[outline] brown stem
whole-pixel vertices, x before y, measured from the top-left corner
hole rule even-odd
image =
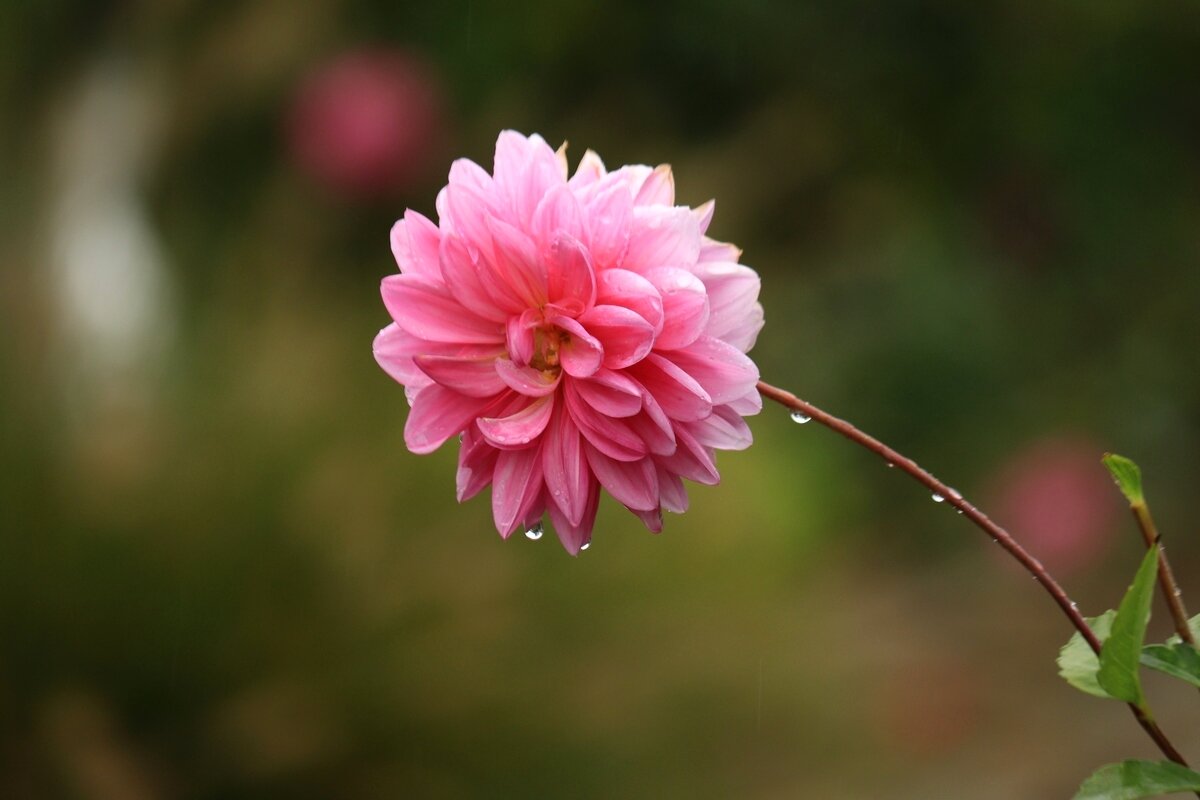
[[[784,390],[760,381],[757,388],[763,396],[823,425],[884,459],[887,463],[901,469],[959,511],[1018,561],[1048,593],[1078,632],[1096,654],[1100,653],[1101,643],[1074,603],[1041,563],[1029,553],[1003,528],[992,521],[951,487],[943,483],[916,463],[863,431]],[[1128,705],[1139,724],[1168,759],[1186,767],[1187,762],[1149,715],[1132,703]]]
[[[1160,536],[1145,501],[1131,503],[1131,510],[1148,548],[1156,542],[1160,544],[1159,553],[1158,576],[1161,590],[1172,617],[1176,631],[1181,639],[1194,647],[1196,642],[1188,623],[1189,615],[1183,602],[1181,590],[1178,585],[1164,550],[1161,546]]]

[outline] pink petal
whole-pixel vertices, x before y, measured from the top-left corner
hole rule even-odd
[[[510,317],[506,324],[506,343],[507,349],[513,361],[520,365],[527,365],[534,355],[535,343],[534,330],[542,321],[540,312],[536,309],[527,309],[519,315]]]
[[[700,233],[704,234],[707,230],[712,220],[715,208],[715,200],[710,200],[692,210],[696,217]]]
[[[560,383],[561,373],[551,373],[543,372],[532,367],[518,365],[507,359],[499,359],[495,364],[496,371],[501,380],[510,388],[525,396],[534,397],[541,397],[553,393]]]
[[[596,302],[601,304],[621,306],[636,312],[652,326],[656,335],[662,331],[664,319],[663,303],[662,298],[654,284],[639,274],[623,269],[608,269],[598,275],[597,282]]]
[[[396,222],[391,231],[391,248],[398,266],[403,273],[423,276],[436,281],[440,275],[438,256],[440,237],[440,233],[436,225],[422,215],[412,210],[407,210],[403,219]]]
[[[607,174],[607,170],[599,156],[594,151],[587,149],[581,159],[574,174],[570,179],[568,183],[573,190],[577,190],[592,184]]]
[[[749,427],[741,416],[727,406],[716,406],[710,416],[702,420],[685,424],[688,430],[701,445],[723,450],[744,450],[752,444],[753,437]]]
[[[650,351],[654,343],[654,329],[641,315],[627,308],[610,305],[596,305],[580,316],[579,321],[603,346],[604,366],[613,369],[622,369],[643,359]]]
[[[408,447],[413,453],[426,454],[435,450],[451,437],[461,432],[477,418],[487,413],[501,398],[486,398],[468,397],[434,383],[423,388],[414,395],[412,408],[405,425],[405,440]]]
[[[546,247],[559,238],[564,236],[579,242],[586,240],[587,231],[583,210],[576,196],[567,185],[563,184],[551,189],[540,201],[531,222],[531,231],[541,244]]]
[[[632,374],[655,399],[669,417],[676,420],[687,421],[706,418],[711,412],[713,403],[708,393],[693,377],[670,360],[656,353],[651,353],[648,357],[631,369]]]
[[[542,488],[542,473],[540,448],[535,447],[518,450],[499,450],[493,475],[492,492],[492,505],[495,524],[499,533],[506,538],[524,521],[529,506],[535,501]]]
[[[493,178],[488,172],[472,160],[465,158],[460,158],[453,161],[449,171],[448,184],[462,184],[484,196],[489,195],[493,190]]]
[[[701,484],[712,485],[719,483],[720,477],[716,467],[713,452],[700,444],[683,426],[676,426],[676,437],[678,445],[676,452],[671,456],[657,458],[658,462],[666,469],[675,474]]]
[[[704,284],[687,270],[671,267],[660,267],[646,271],[645,276],[657,289],[662,299],[664,322],[662,330],[654,342],[657,350],[671,350],[690,345],[702,333],[709,319],[709,302]]]
[[[559,403],[545,434],[543,449],[543,469],[546,486],[553,504],[559,508],[571,524],[577,525],[582,521],[587,504],[592,480],[582,448],[582,438],[579,430],[565,409]]]
[[[494,469],[499,451],[487,443],[481,434],[474,428],[468,428],[464,434],[459,455],[459,464],[456,477],[456,494],[458,502],[465,502],[491,483]]]
[[[558,170],[562,180],[566,182],[569,172],[569,164],[567,156],[568,142],[564,140],[555,153],[556,161],[558,166]]]
[[[415,365],[412,353],[421,351],[411,349],[413,344],[423,342],[392,323],[380,331],[373,342],[373,353],[378,364],[396,381],[406,386],[421,388],[432,382],[430,378]]]
[[[756,365],[736,347],[709,336],[703,335],[692,344],[683,349],[671,351],[668,355],[671,360],[695,379],[708,393],[714,404],[726,403],[743,396],[755,388],[759,375]]]
[[[599,502],[599,485],[594,479],[589,477],[589,488],[587,494],[587,501],[579,524],[571,523],[555,504],[548,504],[547,510],[556,533],[564,548],[573,556],[578,555],[583,545],[590,541]]]
[[[507,386],[496,372],[496,356],[480,359],[466,359],[434,355],[419,355],[414,358],[415,365],[435,382],[461,394],[473,397],[491,397],[505,390]]]
[[[731,410],[743,416],[755,415],[761,412],[763,405],[762,397],[756,386],[755,388],[751,390],[741,397],[732,401],[727,404]]]
[[[606,176],[607,180],[623,186],[631,198],[636,197],[646,181],[651,176],[653,169],[647,165],[635,164],[623,166],[611,172]]]
[[[759,277],[753,270],[743,265],[727,262],[698,263],[693,273],[704,283],[709,296],[710,316],[704,332],[709,335],[728,342],[744,352],[749,350],[762,326],[763,312],[758,300],[761,284]]]
[[[737,323],[723,332],[718,338],[723,340],[743,352],[747,352],[754,347],[759,333],[764,325],[764,310],[761,304],[755,303],[745,316],[739,319]]]
[[[697,259],[697,263],[712,262],[739,262],[743,251],[734,245],[713,240],[705,236],[702,240],[700,252]]]
[[[650,510],[659,508],[657,474],[653,459],[645,458],[634,461],[618,461],[608,457],[589,444],[585,444],[584,449],[589,464],[593,473],[602,486],[617,500],[632,509],[639,510]]]
[[[543,306],[547,300],[547,276],[546,267],[529,237],[518,229],[495,217],[488,217],[488,226],[494,246],[494,268],[498,277],[522,302],[525,307]]]
[[[488,219],[495,214],[482,191],[466,183],[451,183],[444,188],[441,197],[444,207],[438,210],[443,233],[451,233],[459,237],[477,252],[488,252],[490,248],[490,235],[487,224]]]
[[[629,510],[641,519],[643,523],[650,532],[655,533],[661,533],[664,523],[663,516],[663,512],[661,508],[657,508],[647,511],[630,508]]]
[[[649,452],[645,442],[634,433],[624,420],[603,416],[585,402],[574,386],[575,381],[565,381],[564,386],[564,396],[568,413],[585,438],[599,450],[615,460],[630,461],[642,458]]]
[[[661,507],[665,510],[674,513],[685,513],[689,504],[687,492],[680,477],[658,464],[656,467],[658,476]]]
[[[393,323],[382,329],[374,343],[374,353],[378,362],[394,378],[409,387],[420,388],[433,382],[415,363],[412,358],[419,355],[434,355],[462,359],[475,359],[494,358],[502,354],[501,348],[496,345],[463,344],[427,341],[416,337]]]
[[[441,273],[449,292],[465,307],[481,318],[501,323],[528,306],[500,276],[488,261],[484,261],[480,253],[471,249],[461,237],[449,233],[441,241],[440,261]]]
[[[478,429],[492,445],[502,448],[523,448],[536,440],[545,429],[555,406],[553,396],[547,396],[534,400],[520,410],[507,416],[496,418],[485,417],[477,420]]]
[[[623,268],[642,273],[655,267],[668,266],[685,267],[695,264],[700,250],[701,238],[697,220],[687,207],[634,207],[631,223],[629,247],[622,264]]]
[[[672,455],[677,447],[672,422],[655,398],[653,394],[639,384],[642,396],[642,412],[628,419],[627,423],[634,434],[644,441],[650,453],[657,455]]]
[[[674,179],[670,165],[665,164],[657,167],[648,175],[637,192],[634,202],[636,206],[657,205],[673,206],[675,199],[675,186]]]
[[[548,296],[551,303],[572,310],[576,315],[594,304],[596,295],[596,278],[589,253],[578,240],[565,235],[558,235],[553,239],[548,252]]]
[[[629,378],[620,373],[607,369],[600,369],[592,377],[574,380],[573,385],[583,401],[602,415],[620,418],[633,416],[642,409],[642,398],[639,385]]]
[[[594,268],[597,272],[621,266],[629,247],[631,233],[632,211],[632,198],[624,186],[615,184],[602,191],[592,200],[585,205],[590,225],[589,251],[592,258]]]
[[[565,182],[554,150],[537,134],[526,137],[514,131],[503,131],[497,141],[493,170],[495,183],[499,196],[504,198],[515,220],[530,220],[542,198],[555,186]]]
[[[569,334],[569,341],[559,349],[559,359],[564,371],[571,376],[582,378],[592,375],[599,369],[604,357],[604,349],[599,341],[593,336],[576,320],[562,314],[555,314],[546,320]]]
[[[381,291],[385,306],[400,327],[417,337],[433,341],[473,344],[487,344],[504,342],[501,325],[471,313],[445,291],[443,287],[420,277],[400,274],[388,276],[382,280]]]

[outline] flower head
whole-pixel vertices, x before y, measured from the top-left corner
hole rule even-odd
[[[738,263],[739,249],[706,237],[714,204],[694,208],[674,205],[674,183],[670,167],[629,166],[610,172],[590,150],[569,179],[564,147],[555,153],[540,136],[504,131],[497,140],[493,175],[467,159],[456,160],[437,199],[438,224],[411,210],[392,228],[391,245],[401,273],[383,278],[382,298],[393,320],[374,341],[377,362],[405,388],[411,407],[405,429],[406,444],[414,453],[428,453],[462,433],[457,485],[460,502],[491,486],[493,517],[501,536],[537,525],[547,513],[563,546],[574,555],[590,540],[601,487],[640,518],[651,531],[662,530],[662,511],[683,512],[689,502],[682,478],[705,484],[719,482],[713,451],[748,447],[752,436],[742,417],[760,411],[756,365],[746,356],[763,324],[757,273]]]

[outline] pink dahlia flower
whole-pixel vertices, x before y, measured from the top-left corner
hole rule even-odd
[[[401,273],[382,280],[382,299],[393,320],[373,342],[377,362],[405,388],[411,407],[404,433],[410,451],[425,454],[462,433],[457,482],[460,503],[491,484],[494,522],[504,538],[519,529],[538,529],[547,513],[563,546],[574,555],[590,541],[601,487],[640,518],[652,532],[662,530],[662,511],[683,512],[689,502],[682,478],[709,485],[719,482],[713,451],[746,448],[753,438],[742,416],[760,411],[756,366],[747,356],[763,323],[758,274],[737,262],[741,251],[704,235],[713,214],[712,201],[696,209],[676,205],[670,167],[629,166],[610,172],[590,150],[569,179],[564,147],[555,153],[542,138],[504,131],[497,140],[493,175],[469,160],[456,160],[437,199],[438,224],[411,210],[391,230],[391,246]]]

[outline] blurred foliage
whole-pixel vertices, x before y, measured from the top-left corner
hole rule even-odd
[[[652,538],[627,514],[603,508],[594,548],[572,561],[551,542],[498,541],[484,500],[453,504],[453,452],[418,459],[403,449],[404,394],[373,365],[369,342],[386,320],[376,285],[392,268],[386,231],[407,205],[429,214],[451,158],[464,155],[488,166],[496,131],[507,126],[598,151],[609,164],[672,162],[683,202],[719,201],[712,234],[740,245],[763,276],[767,326],[754,353],[766,377],[858,423],[985,502],[1001,465],[1044,437],[1071,434],[1105,449],[1131,453],[1152,479],[1157,516],[1184,585],[1200,571],[1194,508],[1200,446],[1200,94],[1200,13],[1194,3],[868,2],[381,2],[377,0],[104,2],[12,0],[0,5],[0,794],[10,798],[341,797],[1066,797],[1092,765],[1145,748],[1121,709],[1094,709],[1059,686],[1049,661],[1065,631],[1049,603],[984,548],[986,541],[903,479],[829,434],[769,408],[755,423],[756,447],[722,457],[723,487],[695,490],[692,510]],[[333,57],[365,48],[399,48],[423,58],[439,75],[448,117],[422,177],[383,197],[336,196],[290,160],[285,119],[298,83]],[[99,369],[62,298],[64,151],[72,137],[131,160],[135,204],[161,250],[169,326],[150,327],[151,355]],[[1070,588],[1091,612],[1113,605],[1141,545],[1128,523],[1109,558]],[[72,112],[97,73],[141,116],[101,104],[102,130],[81,129]],[[1175,728],[1180,747],[1200,745],[1194,730]]]

